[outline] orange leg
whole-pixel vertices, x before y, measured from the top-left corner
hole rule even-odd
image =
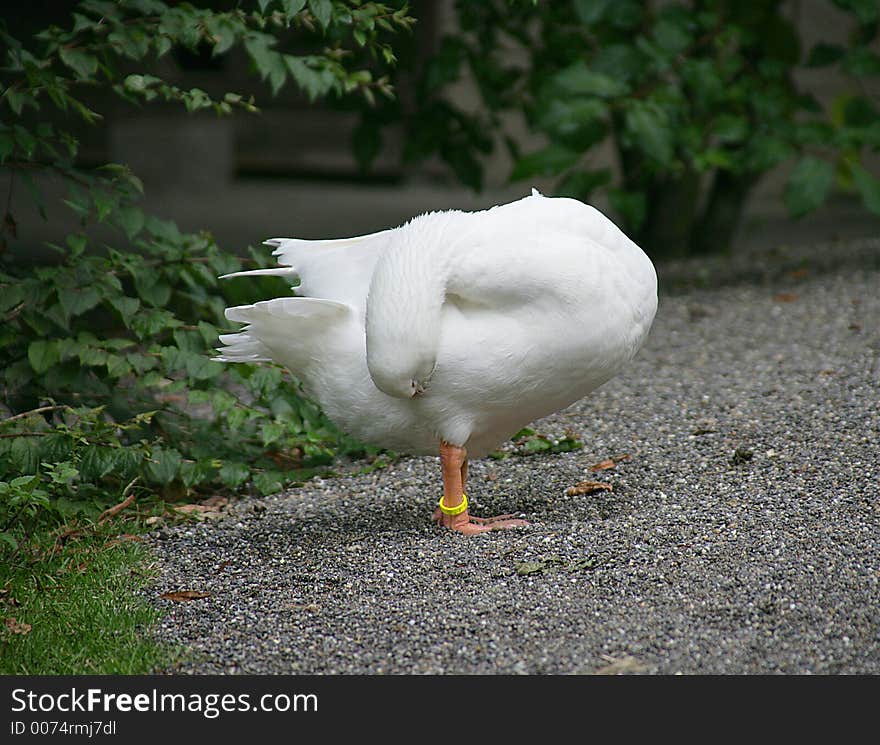
[[[440,446],[440,454],[444,488],[443,499],[444,506],[453,508],[461,504],[467,480],[467,451],[463,448],[441,441]],[[491,518],[482,518],[470,517],[468,509],[457,515],[446,515],[438,507],[431,518],[440,525],[468,535],[482,533],[492,530],[512,528],[528,525],[527,521],[520,519],[512,519],[513,515],[504,515]]]

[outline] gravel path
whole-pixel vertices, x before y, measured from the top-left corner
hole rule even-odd
[[[650,340],[628,371],[569,409],[534,424],[537,431],[557,438],[574,431],[584,449],[558,455],[519,456],[472,462],[469,493],[477,515],[520,510],[532,522],[528,528],[467,538],[437,529],[428,521],[441,487],[437,458],[403,458],[386,469],[318,481],[270,498],[243,500],[222,520],[163,528],[150,535],[160,574],[152,593],[196,589],[212,596],[192,602],[155,601],[167,611],[157,635],[191,650],[180,673],[675,673],[880,673],[880,250],[879,240],[660,265],[661,305]],[[589,477],[611,482],[614,491],[566,497],[566,488]],[[592,474],[588,466],[621,453],[630,455],[614,469]]]

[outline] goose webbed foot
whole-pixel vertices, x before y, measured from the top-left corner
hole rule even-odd
[[[490,531],[527,526],[528,522],[509,514],[486,518],[475,517],[469,514],[465,490],[467,475],[467,454],[466,449],[441,440],[440,447],[441,466],[443,474],[444,494],[432,517],[437,524],[467,535],[474,535]]]
[[[522,527],[529,525],[528,521],[509,515],[503,515],[486,518],[470,516],[467,510],[455,516],[443,514],[438,506],[431,519],[439,525],[467,535],[481,534],[489,531]]]

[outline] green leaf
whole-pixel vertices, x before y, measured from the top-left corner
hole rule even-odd
[[[19,437],[13,439],[10,449],[10,456],[14,469],[23,474],[36,474],[39,467],[40,457],[38,438],[34,437]],[[22,488],[26,484],[34,488],[39,482],[39,477],[27,475],[12,479],[11,485]]]
[[[228,462],[223,464],[219,471],[218,475],[222,483],[229,488],[236,488],[245,482],[250,475],[250,469],[245,464],[237,462]]]
[[[59,301],[67,316],[70,317],[80,315],[95,307],[100,301],[101,298],[99,294],[93,287],[87,286],[76,287],[60,288],[58,292]]]
[[[151,216],[145,219],[145,226],[148,231],[156,237],[173,244],[180,242],[181,238],[181,234],[175,223],[172,221]]]
[[[28,348],[28,359],[34,371],[39,374],[43,373],[59,362],[60,357],[58,344],[57,340],[40,340],[31,342]]]
[[[805,156],[797,164],[789,176],[785,191],[785,202],[792,217],[799,217],[813,210],[826,199],[834,180],[834,169],[830,163],[812,156]]]
[[[84,450],[79,465],[80,475],[84,481],[96,481],[113,471],[116,464],[116,455],[117,449],[111,447],[95,445],[91,445]]]
[[[874,176],[859,164],[853,164],[851,168],[852,179],[866,207],[872,212],[876,214],[880,214],[880,180]]]
[[[574,0],[573,4],[575,13],[579,21],[586,25],[591,25],[600,21],[608,9],[614,4],[615,0]]]
[[[214,378],[222,374],[224,367],[206,355],[202,355],[189,353],[186,365],[187,374],[194,380],[205,380]]]
[[[184,486],[188,488],[192,487],[201,482],[206,478],[209,473],[209,469],[198,463],[184,461],[181,465],[180,474],[180,478]]]
[[[145,468],[145,475],[153,481],[163,486],[169,484],[177,477],[182,461],[182,455],[175,449],[167,449],[155,448]]]
[[[686,29],[687,19],[674,19],[669,18],[658,21],[653,30],[653,36],[660,48],[671,54],[678,54],[686,49],[691,41],[691,36]]]
[[[625,132],[627,136],[627,143],[658,163],[664,166],[670,165],[674,155],[673,142],[674,132],[664,110],[650,103],[636,100],[627,108],[624,119]]]
[[[260,75],[265,81],[267,78],[275,95],[286,81],[288,68],[285,64],[285,56],[269,48],[269,44],[274,40],[262,36],[249,39],[245,42],[245,47],[255,64]]]
[[[649,5],[642,0],[615,0],[608,6],[605,16],[605,20],[614,27],[621,30],[631,30],[640,25]]]
[[[572,137],[583,131],[585,127],[598,123],[603,134],[605,117],[608,111],[608,105],[600,99],[576,97],[567,97],[563,99],[554,98],[545,104],[537,120],[537,125],[543,130],[558,137]]]
[[[555,75],[552,80],[560,87],[569,93],[583,95],[593,95],[605,98],[609,98],[624,95],[628,90],[628,86],[624,82],[609,75],[591,70],[584,61],[580,60]]]
[[[9,85],[2,94],[2,98],[6,100],[10,107],[16,115],[20,115],[24,107],[27,106],[37,109],[39,108],[34,95],[31,91],[25,91]]]
[[[698,171],[706,171],[718,168],[729,170],[734,168],[734,159],[731,151],[724,149],[711,147],[695,154],[693,158],[694,165]]]
[[[91,346],[86,342],[83,342],[78,345],[77,351],[80,362],[84,366],[97,366],[106,364],[108,356],[106,350],[99,347]]]
[[[79,48],[68,48],[63,46],[59,48],[59,56],[62,61],[75,72],[80,79],[87,79],[95,75],[97,71],[98,63],[97,58]]]
[[[610,169],[602,169],[597,171],[576,171],[567,175],[564,179],[553,191],[556,196],[573,198],[586,201],[593,189],[611,182],[612,176]]]
[[[106,362],[107,370],[109,375],[114,378],[120,378],[132,372],[132,366],[124,356],[116,355],[108,355]]]
[[[253,479],[254,485],[261,494],[266,496],[280,492],[283,488],[284,477],[282,473],[275,471],[267,471],[256,474]]]
[[[552,446],[552,442],[545,438],[540,436],[528,440],[525,444],[524,448],[525,452],[529,454],[549,450]]]
[[[864,96],[846,96],[842,102],[842,117],[834,123],[839,126],[844,123],[847,125],[857,127],[869,126],[880,121],[880,115],[870,99]]]
[[[281,0],[281,3],[288,21],[292,20],[306,5],[306,0]]]
[[[326,29],[330,22],[333,8],[332,0],[308,0],[309,8],[322,27]]]
[[[536,176],[545,176],[556,175],[573,166],[581,158],[581,153],[555,143],[552,143],[543,149],[523,156],[516,162],[510,177],[511,182]]]
[[[135,275],[135,286],[142,301],[147,304],[159,308],[166,306],[170,299],[172,289],[170,285],[152,274],[139,273]]]
[[[720,115],[715,120],[712,127],[712,132],[719,143],[731,144],[741,142],[746,139],[749,133],[749,125],[748,121],[744,116],[732,115]]]
[[[851,50],[847,55],[843,65],[844,70],[849,73],[856,76],[871,76],[880,75],[880,55],[871,51],[866,47],[858,47]]]
[[[610,189],[608,193],[610,204],[623,220],[628,230],[632,232],[637,232],[643,223],[647,214],[647,201],[644,193],[626,191],[622,189]]]
[[[85,236],[81,234],[72,234],[67,236],[66,241],[71,250],[70,258],[76,258],[84,252],[87,242],[87,240]]]
[[[282,424],[272,421],[267,421],[262,426],[260,430],[261,439],[264,446],[270,445],[278,441],[285,435],[286,429]]]
[[[5,285],[0,290],[0,314],[6,311],[22,302],[25,296],[25,292],[26,288],[20,283]]]
[[[127,237],[131,240],[143,229],[145,220],[143,212],[138,208],[129,206],[118,209],[115,214],[115,221],[120,228],[124,231]]]
[[[140,339],[150,337],[166,329],[175,327],[181,325],[179,321],[169,312],[163,309],[153,308],[155,309],[147,309],[134,315],[130,320],[130,327]]]
[[[108,297],[110,303],[119,313],[123,320],[127,325],[132,317],[138,310],[140,306],[140,299],[117,295]]]
[[[880,16],[880,4],[875,0],[834,0],[835,5],[842,8],[853,12],[861,23],[866,25],[877,21]]]
[[[70,500],[64,497],[59,497],[52,502],[54,506],[67,520],[80,514],[86,514],[94,509],[93,505],[89,501],[81,500]]]
[[[147,80],[144,75],[137,74],[133,74],[126,77],[123,82],[124,89],[136,93],[143,93],[147,88]]]
[[[793,156],[794,151],[791,145],[780,138],[769,134],[759,134],[748,141],[741,165],[745,172],[761,173],[783,162]]]
[[[284,62],[296,82],[307,94],[311,101],[324,95],[331,90],[335,83],[335,78],[329,70],[315,70],[307,64],[303,58],[287,55],[283,55]]]

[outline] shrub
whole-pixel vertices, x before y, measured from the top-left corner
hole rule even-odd
[[[867,209],[880,214],[880,182],[860,162],[865,151],[880,148],[880,115],[860,79],[880,74],[880,57],[871,47],[880,27],[880,6],[873,0],[834,0],[833,5],[851,18],[853,29],[846,46],[822,41],[806,50],[788,16],[792,3],[770,0],[744,3],[733,0],[695,0],[691,2],[644,2],[640,0],[575,0],[560,2],[508,2],[504,0],[469,0],[456,3],[463,33],[446,37],[422,74],[418,109],[410,122],[410,155],[416,159],[439,153],[466,185],[481,187],[481,156],[503,140],[514,158],[511,180],[556,177],[555,193],[585,200],[601,188],[628,231],[654,253],[703,252],[728,248],[748,194],[763,174],[782,163],[793,163],[784,196],[790,215],[800,216],[822,205],[835,182],[858,193]],[[835,67],[852,81],[851,89],[838,95],[828,110],[798,86],[792,74],[797,67]],[[467,75],[474,79],[483,105],[478,112],[466,111],[449,100],[447,88]],[[545,137],[545,147],[524,150],[507,126],[509,113],[522,113],[532,131]],[[599,146],[611,143],[618,169],[596,167],[593,162]]]
[[[261,250],[242,258],[222,252],[208,232],[184,234],[173,223],[145,215],[138,205],[142,183],[125,165],[108,164],[94,171],[77,167],[78,144],[70,129],[77,120],[98,126],[102,115],[87,102],[90,87],[108,87],[130,102],[177,101],[191,111],[209,109],[221,114],[258,110],[251,94],[230,92],[216,99],[200,89],[181,89],[150,73],[150,62],[176,48],[222,54],[243,46],[256,71],[275,92],[291,81],[312,98],[359,94],[368,102],[391,92],[387,78],[373,73],[395,59],[383,36],[411,25],[405,8],[394,9],[380,3],[319,0],[260,0],[250,8],[223,12],[154,0],[86,1],[79,4],[68,27],[49,26],[29,46],[5,33],[0,158],[10,187],[0,259],[0,385],[5,418],[0,421],[0,552],[13,550],[34,531],[78,515],[94,517],[135,488],[171,500],[194,493],[251,488],[266,494],[305,477],[339,451],[359,447],[334,430],[315,406],[298,395],[296,385],[279,366],[220,365],[209,359],[223,321],[223,308],[270,289],[265,280],[218,284],[217,276],[267,261]],[[17,231],[14,212],[22,201],[35,203],[43,214],[69,208],[79,219],[82,228],[52,245],[58,261],[37,265],[13,249]],[[67,186],[65,205],[45,204],[33,174],[53,174]],[[98,243],[94,229],[98,224],[115,227],[114,240]],[[292,43],[318,45],[318,51],[304,55],[284,51]]]

